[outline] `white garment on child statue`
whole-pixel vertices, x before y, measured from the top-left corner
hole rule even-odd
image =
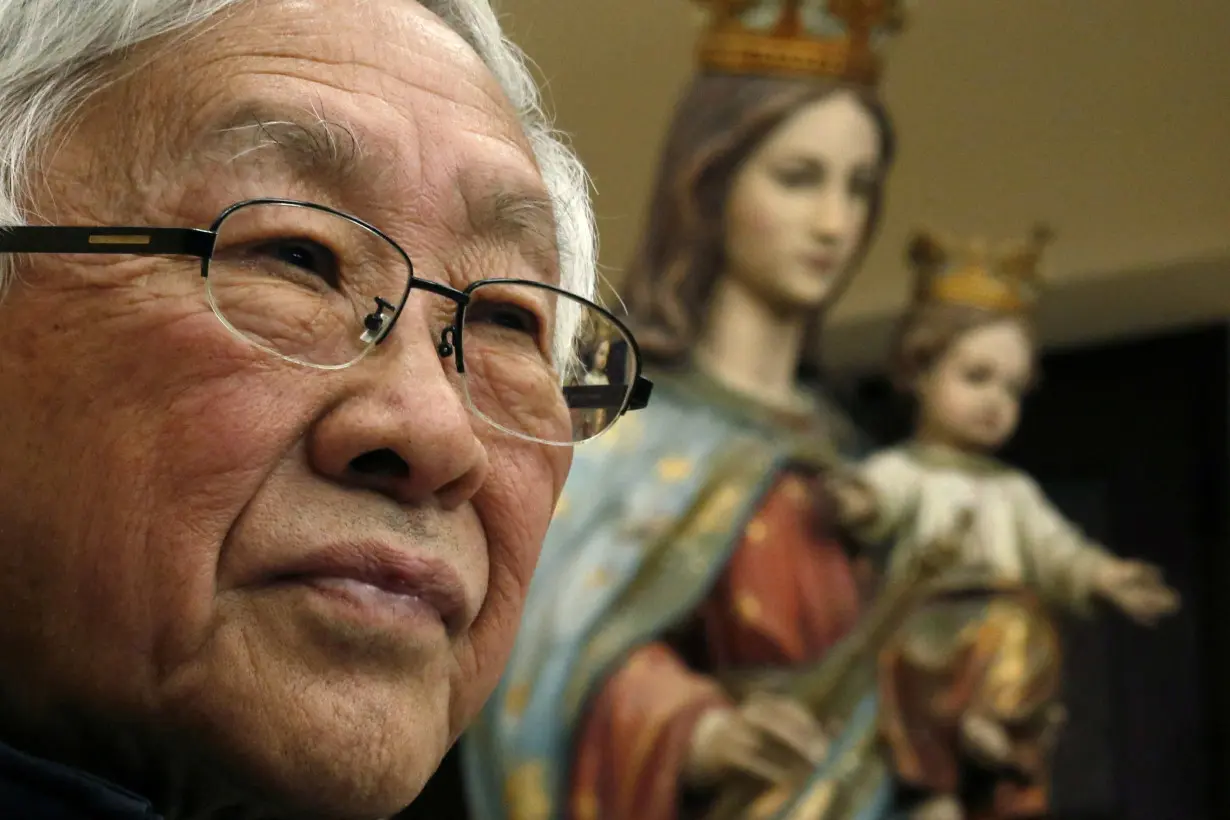
[[[877,516],[856,534],[869,542],[890,544],[889,577],[899,577],[921,549],[953,531],[966,510],[973,516],[967,537],[962,540],[957,564],[962,575],[971,574],[991,580],[1023,583],[1067,608],[1084,609],[1090,602],[1094,572],[1112,557],[1104,548],[1090,541],[1051,504],[1033,478],[996,460],[937,446],[914,443],[876,452],[858,468],[859,476],[870,485],[877,498]]]

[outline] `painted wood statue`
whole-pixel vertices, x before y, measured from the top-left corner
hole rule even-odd
[[[652,405],[588,446],[580,446],[529,594],[518,642],[500,686],[476,727],[462,741],[470,813],[480,820],[663,820],[704,816],[733,777],[773,783],[794,765],[823,766],[835,732],[797,699],[766,687],[742,691],[727,680],[742,671],[808,668],[843,644],[863,611],[854,566],[836,535],[832,508],[815,500],[826,470],[857,445],[855,427],[825,395],[802,386],[797,374],[810,352],[811,332],[854,275],[878,223],[895,140],[876,88],[878,47],[897,21],[897,4],[882,0],[714,1],[700,51],[701,68],[678,106],[663,153],[643,240],[621,286],[629,317],[656,385]]]
[[[948,533],[960,518],[968,528],[959,545],[956,567],[947,572],[926,605],[915,611],[881,655],[879,721],[889,763],[900,783],[917,793],[916,818],[1032,818],[1046,816],[1047,755],[1059,723],[1060,648],[1052,617],[1055,608],[1084,613],[1100,598],[1141,623],[1151,624],[1177,607],[1179,599],[1153,566],[1118,557],[1083,534],[1049,502],[1035,480],[993,457],[1017,428],[1021,400],[1035,379],[1037,351],[1030,315],[1037,294],[1039,256],[1049,234],[1040,228],[1030,241],[1003,249],[918,235],[909,252],[918,277],[914,302],[898,329],[892,370],[900,387],[914,398],[917,410],[915,436],[907,443],[874,454],[858,467],[854,480],[830,480],[842,517],[866,544],[891,544],[888,578],[910,570],[938,533]]]

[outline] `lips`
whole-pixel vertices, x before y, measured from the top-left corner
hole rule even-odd
[[[816,255],[808,255],[803,257],[805,262],[811,268],[823,271],[830,271],[834,266],[835,260],[832,256]]]
[[[1000,424],[1000,419],[998,413],[987,413],[978,417],[977,422],[983,429],[997,429]]]
[[[437,560],[416,556],[384,544],[356,544],[328,547],[286,566],[278,568],[271,578],[272,583],[296,583],[314,585],[322,589],[345,590],[362,595],[364,587],[373,594],[394,597],[427,605],[438,615],[449,634],[455,634],[465,628],[469,619],[465,590],[459,576],[450,566]]]

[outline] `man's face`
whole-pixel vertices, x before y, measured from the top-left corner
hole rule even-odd
[[[0,669],[21,670],[0,685],[8,723],[70,750],[72,727],[55,725],[59,715],[91,715],[116,733],[159,739],[169,762],[184,757],[287,811],[350,817],[386,816],[411,800],[496,682],[514,638],[524,596],[571,455],[568,448],[539,446],[500,433],[468,413],[457,392],[455,366],[434,349],[454,305],[416,290],[390,337],[365,360],[343,371],[313,370],[278,360],[230,334],[209,309],[197,263],[189,259],[118,256],[40,256],[25,263],[0,308]],[[253,3],[211,24],[198,38],[133,55],[139,67],[95,99],[56,144],[32,210],[50,224],[207,226],[226,205],[252,197],[285,197],[329,204],[379,226],[409,253],[420,276],[461,287],[474,279],[505,276],[555,281],[559,272],[538,236],[473,219],[493,199],[546,194],[517,119],[479,58],[438,19],[406,0],[347,2]],[[410,575],[420,598],[328,575],[365,560],[381,573],[389,559]]]

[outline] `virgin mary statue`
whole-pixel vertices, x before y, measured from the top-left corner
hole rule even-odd
[[[656,384],[652,404],[588,446],[580,446],[530,590],[519,638],[502,683],[475,728],[463,740],[462,758],[471,815],[481,820],[658,820],[706,816],[723,802],[722,787],[734,782],[780,782],[799,765],[840,766],[842,738],[858,736],[859,720],[873,720],[852,705],[838,735],[805,700],[807,685],[791,694],[771,685],[744,687],[737,680],[771,681],[780,673],[810,669],[835,653],[847,660],[877,630],[866,627],[858,573],[838,534],[823,478],[856,440],[855,427],[827,396],[803,385],[797,374],[815,352],[814,330],[856,273],[879,221],[895,139],[877,89],[880,50],[900,11],[890,0],[712,0],[698,55],[699,69],[678,106],[665,143],[642,241],[622,283],[628,317]],[[870,810],[883,796],[880,781],[871,779],[853,802]],[[765,817],[786,811],[794,798],[782,798]]]

